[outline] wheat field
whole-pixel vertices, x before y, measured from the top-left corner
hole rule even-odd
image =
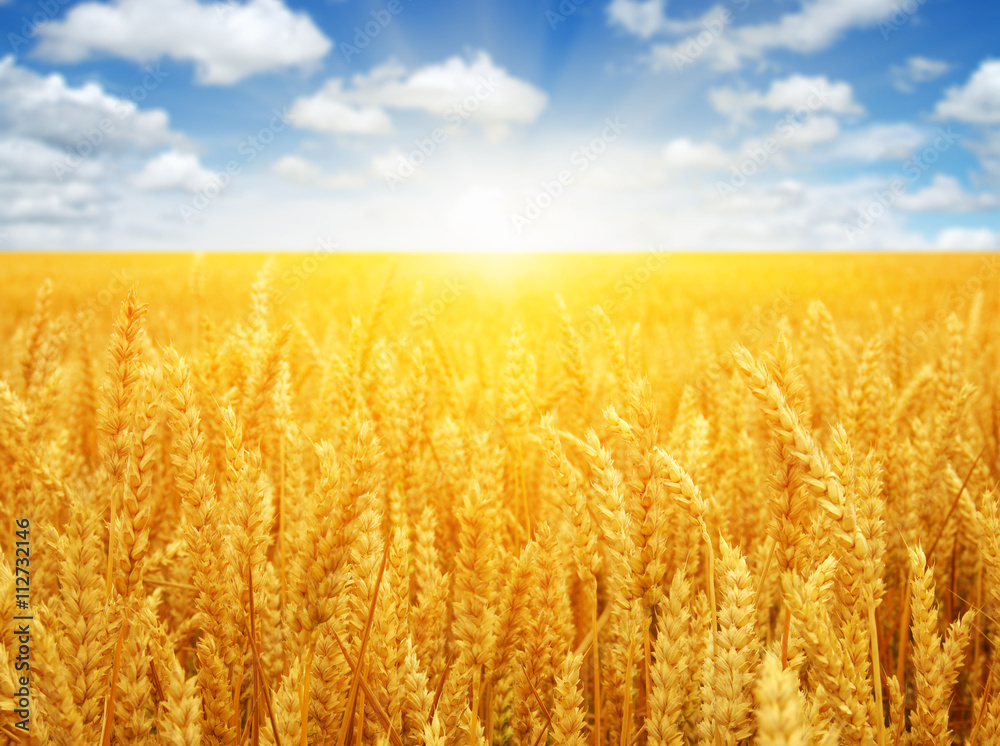
[[[914,256],[339,256],[317,253],[285,256],[4,256],[0,272],[0,743],[74,744],[491,745],[836,744],[1000,744],[1000,677],[995,676],[1000,592],[999,256]]]

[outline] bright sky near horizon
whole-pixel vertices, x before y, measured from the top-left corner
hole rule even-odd
[[[1000,3],[953,0],[384,0],[224,0],[0,0],[0,248],[518,250],[1000,248]]]

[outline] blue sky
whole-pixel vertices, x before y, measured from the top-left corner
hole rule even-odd
[[[949,0],[565,0],[561,2],[254,0],[6,0],[0,11],[0,248],[360,249],[428,250],[1000,248],[1000,4]]]

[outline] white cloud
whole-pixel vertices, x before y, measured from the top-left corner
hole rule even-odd
[[[805,150],[834,141],[840,133],[840,126],[838,120],[829,116],[812,116],[791,130],[784,141],[788,147],[794,149]]]
[[[644,39],[649,38],[660,31],[665,18],[664,9],[665,4],[664,0],[647,0],[643,2],[636,2],[632,0],[612,0],[606,10],[608,17],[612,24],[620,26],[629,32]]]
[[[374,166],[367,171],[351,172],[345,172],[334,174],[328,174],[313,163],[298,155],[286,155],[275,161],[271,167],[271,172],[288,182],[299,186],[335,190],[356,190],[365,187],[375,179]]]
[[[289,113],[289,117],[295,126],[315,131],[339,134],[387,134],[392,132],[392,124],[389,117],[383,109],[375,106],[360,106],[344,101],[343,83],[342,79],[332,79],[326,83],[322,89],[313,95],[296,99]]]
[[[663,160],[667,167],[685,169],[716,169],[723,168],[730,164],[732,158],[728,155],[716,144],[712,142],[696,143],[685,136],[671,141],[663,148]]]
[[[911,194],[901,194],[897,201],[898,206],[902,209],[915,212],[969,212],[994,209],[1000,206],[1000,200],[996,195],[988,193],[970,193],[965,191],[958,179],[949,175],[939,173],[934,175],[932,183],[923,189]]]
[[[186,248],[240,247],[264,249],[314,248],[316,237],[334,233],[341,246],[362,250],[647,250],[651,247],[742,250],[851,249],[871,248],[916,249],[933,247],[937,232],[925,234],[907,227],[909,212],[890,208],[852,244],[845,228],[885,187],[884,178],[875,176],[832,182],[819,178],[774,178],[762,172],[751,177],[728,199],[719,194],[716,181],[726,177],[708,172],[672,172],[663,160],[663,146],[652,148],[626,140],[615,143],[584,171],[577,170],[570,158],[576,143],[554,135],[532,144],[506,143],[487,149],[468,139],[440,152],[408,182],[391,192],[378,176],[360,190],[323,191],[319,183],[330,174],[306,168],[303,177],[318,180],[299,190],[277,189],[273,174],[253,174],[243,178],[206,210],[200,223],[175,231]],[[571,170],[572,180],[520,234],[512,224],[511,213],[521,213],[563,169]],[[178,238],[131,240],[121,232],[117,243],[135,248],[142,245],[177,246]]]
[[[735,27],[716,37],[708,45],[702,45],[701,52],[692,60],[707,61],[716,68],[729,70],[738,69],[746,59],[762,60],[767,52],[773,50],[786,50],[806,54],[822,51],[835,43],[849,31],[855,29],[871,28],[898,10],[898,0],[802,0],[800,9],[783,15],[777,21]],[[655,68],[663,68],[673,64],[674,56],[698,40],[693,36],[677,43],[653,45],[651,57]]]
[[[920,56],[910,56],[904,65],[895,65],[890,68],[890,75],[894,87],[898,90],[905,93],[913,92],[918,84],[934,80],[948,72],[953,67],[949,63]]]
[[[623,136],[582,171],[572,157],[597,131],[567,138],[565,133],[543,132],[524,143],[507,141],[485,149],[477,138],[454,138],[392,192],[382,173],[403,156],[395,150],[341,170],[324,166],[323,150],[269,153],[270,169],[246,169],[188,225],[178,215],[179,196],[161,190],[193,188],[208,173],[163,118],[142,118],[151,111],[135,108],[129,119],[115,124],[126,134],[113,148],[101,146],[60,182],[50,165],[74,139],[80,122],[95,122],[121,102],[97,86],[69,87],[59,76],[39,76],[8,62],[0,64],[0,215],[10,246],[117,248],[314,248],[316,237],[336,232],[340,244],[355,249],[625,249],[640,250],[655,246],[728,249],[863,248],[923,248],[955,235],[922,234],[905,226],[912,213],[892,208],[854,244],[849,243],[843,227],[884,185],[882,178],[832,183],[798,174],[776,180],[770,166],[752,175],[729,201],[720,196],[716,183],[729,175],[726,157],[738,158],[739,152],[705,134],[650,144]],[[401,108],[439,114],[429,92],[441,87],[417,75],[426,71],[384,66],[342,85],[343,103],[357,108],[372,107],[391,113]],[[805,119],[784,150],[812,146],[837,136],[839,111],[853,111],[852,95]],[[513,229],[510,217],[568,168],[573,180],[521,235]],[[773,112],[776,120],[795,99],[795,85],[765,87],[750,110]],[[971,225],[963,240],[985,242],[990,236]],[[124,128],[132,120],[146,123],[133,131]],[[436,74],[449,67],[443,63],[429,66]],[[407,104],[395,109],[389,93]],[[946,191],[928,177],[923,185]]]
[[[964,86],[957,86],[947,89],[945,98],[937,103],[935,114],[938,118],[951,119],[978,124],[1000,124],[1000,60],[987,59],[983,61]]]
[[[187,139],[169,128],[168,116],[161,110],[141,110],[133,102],[107,94],[99,85],[89,83],[79,87],[69,86],[59,74],[43,76],[17,65],[12,56],[0,59],[0,218],[14,241],[21,239],[54,246],[95,235],[90,229],[105,222],[126,191],[127,176],[152,150],[189,147]],[[54,238],[61,228],[63,239]]]
[[[0,218],[8,223],[62,221],[70,223],[69,230],[76,221],[97,219],[104,215],[110,196],[106,190],[96,184],[74,180],[63,184],[33,182],[28,184],[19,184],[16,189],[9,189],[7,184],[0,187]]]
[[[78,62],[97,54],[109,54],[140,62],[151,61],[165,56],[195,62],[197,66],[196,80],[201,83],[229,85],[258,73],[290,67],[311,67],[333,47],[305,12],[293,12],[280,0],[250,0],[246,4],[228,3],[201,4],[195,0],[114,0],[110,3],[85,2],[72,6],[62,20],[46,22],[38,27],[40,41],[34,53],[48,60],[59,62]]]
[[[347,88],[340,79],[331,79],[315,94],[297,99],[292,106],[290,117],[296,126],[316,131],[379,134],[390,131],[391,125],[385,109],[420,110],[443,117],[448,125],[458,124],[467,119],[475,121],[491,136],[499,140],[512,125],[533,123],[547,105],[547,95],[525,81],[510,76],[504,68],[495,65],[488,54],[481,51],[469,62],[457,56],[411,71],[396,62],[385,63],[365,75],[355,75]]]
[[[655,35],[665,33],[679,34],[688,33],[698,28],[701,24],[701,20],[680,21],[668,18],[665,12],[665,0],[612,0],[606,8],[606,13],[611,24],[619,26],[628,32],[643,39],[648,39]]]
[[[960,228],[951,228],[940,231],[936,238],[935,247],[939,249],[950,250],[967,250],[996,249],[1000,248],[1000,232],[985,228],[976,229]]]
[[[730,88],[716,88],[709,91],[709,101],[716,110],[738,124],[748,121],[752,112],[758,109],[765,109],[776,112],[785,111],[813,113],[819,111],[827,111],[834,114],[845,115],[863,114],[865,110],[854,99],[851,84],[841,81],[832,83],[824,76],[807,77],[799,74],[794,74],[785,79],[773,81],[766,93],[755,90],[742,91]]]
[[[751,137],[742,143],[736,155],[730,158],[730,165],[741,171],[757,166],[755,170],[764,170],[772,161],[780,170],[787,171],[794,168],[794,161],[791,156],[791,151],[808,151],[836,140],[841,132],[839,121],[833,117],[822,115],[815,115],[802,121],[790,120],[784,121],[764,135]]]
[[[129,148],[150,149],[165,144],[184,145],[185,139],[180,135],[170,131],[168,114],[160,109],[140,111],[135,103],[106,94],[97,84],[88,83],[78,88],[69,87],[62,75],[54,73],[44,77],[17,64],[12,56],[6,56],[0,62],[0,104],[3,108],[2,115],[7,131],[77,150],[120,150]]]
[[[58,177],[52,165],[65,159],[65,152],[38,140],[14,135],[0,135],[0,184],[10,185],[14,183],[33,182],[45,182],[58,183]],[[101,164],[95,161],[88,161],[77,168],[77,178],[90,181],[100,177],[103,172]]]
[[[197,156],[191,153],[185,153],[171,149],[147,161],[142,170],[132,178],[133,185],[141,189],[150,190],[168,190],[185,189],[191,191],[196,191],[212,179],[212,173],[201,165]]]
[[[905,160],[918,148],[926,143],[929,138],[927,133],[908,123],[890,123],[888,124],[876,124],[866,128],[845,133],[838,143],[834,151],[834,157],[871,162],[884,159]]]
[[[292,183],[301,184],[311,184],[317,182],[323,171],[315,165],[300,156],[294,155],[288,155],[280,158],[272,164],[271,169],[275,174]]]
[[[748,54],[758,53],[766,49],[782,48],[805,53],[819,51],[828,47],[850,29],[872,27],[897,9],[896,0],[814,0],[810,2],[803,2],[800,12],[786,14],[775,22],[740,28],[738,32],[739,41],[746,46]]]
[[[727,200],[718,195],[713,177],[690,172],[666,179],[637,174],[635,164],[651,158],[665,174],[661,149],[645,150],[625,142],[608,151],[584,173],[574,173],[574,181],[520,235],[511,227],[510,214],[525,209],[526,199],[542,194],[542,184],[568,166],[569,146],[554,139],[537,148],[503,145],[487,150],[468,140],[441,154],[440,167],[423,172],[420,186],[408,184],[392,193],[378,182],[363,190],[337,192],[277,188],[274,174],[258,172],[241,177],[209,206],[195,225],[179,222],[173,205],[149,201],[154,194],[133,189],[114,211],[113,221],[101,215],[69,222],[22,222],[10,228],[8,245],[124,247],[133,250],[144,248],[315,249],[317,238],[333,235],[340,245],[355,250],[648,250],[652,248],[753,250],[844,249],[906,249],[986,247],[1000,236],[979,226],[925,234],[906,227],[907,211],[892,208],[851,243],[844,228],[885,187],[884,179],[872,177],[832,183],[817,179],[771,179],[759,173]],[[106,233],[95,232],[102,221],[114,227]],[[149,204],[134,205],[135,196],[145,196]],[[0,218],[8,207],[0,203]]]

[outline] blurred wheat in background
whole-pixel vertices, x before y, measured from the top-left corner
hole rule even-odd
[[[1000,590],[998,347],[1000,289],[994,257],[714,257],[632,256],[465,259],[430,257],[8,257],[0,284],[0,547],[0,743],[25,741],[11,702],[18,687],[14,539],[18,520],[31,524],[31,738],[38,744],[570,744],[897,744],[1000,743],[1000,681],[995,674]]]

